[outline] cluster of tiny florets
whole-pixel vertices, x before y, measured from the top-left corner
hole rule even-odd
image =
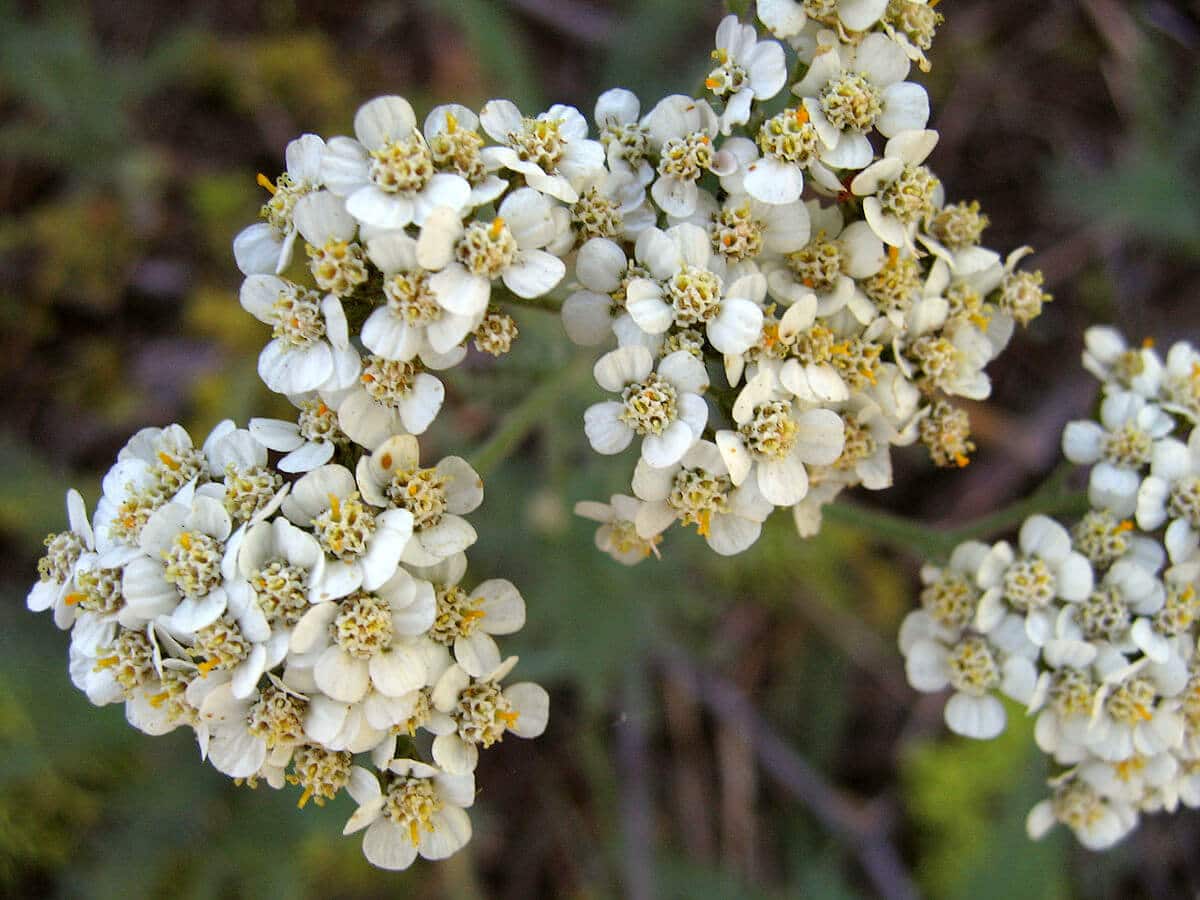
[[[900,638],[910,683],[920,691],[954,690],[944,712],[950,729],[983,740],[999,735],[1007,722],[1000,694],[1023,706],[1036,718],[1035,740],[1057,769],[1051,781],[1052,795],[1029,812],[1029,834],[1038,838],[1058,822],[1069,827],[1084,846],[1102,850],[1127,836],[1144,813],[1200,806],[1200,658],[1196,651],[1200,628],[1200,493],[1200,436],[1186,386],[1200,369],[1200,355],[1190,343],[1178,343],[1162,358],[1149,342],[1133,347],[1112,327],[1088,330],[1083,364],[1103,383],[1098,418],[1069,423],[1061,441],[1067,460],[1088,467],[1088,510],[1070,529],[1041,514],[1025,521],[1016,545],[971,542],[957,547],[946,566],[926,566],[920,608],[905,619]],[[1020,290],[1041,289],[1036,282],[1026,280]]]
[[[254,433],[224,421],[199,448],[181,426],[143,429],[122,449],[91,519],[78,492],[68,494],[69,529],[49,537],[27,603],[32,611],[48,610],[70,635],[70,677],[95,705],[123,703],[129,723],[151,735],[192,727],[207,759],[222,773],[244,783],[300,786],[299,805],[322,804],[347,788],[361,804],[353,825],[369,829],[363,850],[374,864],[398,869],[420,854],[438,859],[467,841],[477,753],[511,733],[534,738],[545,727],[549,701],[537,684],[502,684],[517,658],[504,658],[494,637],[512,633],[524,623],[525,603],[512,583],[494,578],[469,588],[462,582],[475,532],[463,517],[482,503],[483,481],[466,461],[454,456],[422,469],[415,437],[400,433],[369,449],[339,436],[335,425],[309,425],[304,439],[358,455],[356,472],[334,462],[311,467],[304,475],[280,471]],[[419,830],[404,829],[400,847],[379,839],[392,822],[408,823],[415,814]],[[330,411],[323,403],[304,400],[301,415],[316,423]],[[418,761],[413,736],[428,730],[430,762]],[[258,432],[278,436],[282,429],[256,419]],[[389,799],[376,810],[371,791]],[[359,754],[371,755],[366,768],[354,762]]]

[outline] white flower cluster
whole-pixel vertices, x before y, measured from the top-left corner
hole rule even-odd
[[[945,721],[954,732],[980,739],[996,737],[1005,728],[1005,710],[996,693],[1012,698],[1036,716],[1036,743],[1062,770],[1051,780],[1052,796],[1030,811],[1029,834],[1039,837],[1057,823],[1067,824],[1084,846],[1098,850],[1116,843],[1136,826],[1140,813],[1200,806],[1200,597],[1200,390],[1200,353],[1189,343],[1176,343],[1163,361],[1150,342],[1134,348],[1112,327],[1089,329],[1083,363],[1104,385],[1098,421],[1072,421],[1063,432],[1063,449],[1068,461],[1089,466],[1089,511],[1070,529],[1040,514],[1023,524],[1017,545],[970,542],[957,547],[946,567],[925,566],[920,609],[908,615],[899,634],[909,681],[918,691],[954,690],[945,708]]]
[[[579,228],[569,246],[564,324],[570,337],[583,345],[618,344],[595,364],[595,381],[613,397],[586,410],[585,430],[595,451],[616,455],[638,440],[641,454],[631,480],[632,496],[619,495],[609,504],[583,503],[576,511],[602,523],[597,544],[628,565],[652,553],[671,524],[693,525],[718,554],[737,554],[753,544],[774,508],[790,508],[803,537],[820,529],[820,508],[849,486],[883,489],[892,485],[891,446],[923,441],[938,466],[965,466],[973,447],[966,413],[952,398],[983,399],[991,392],[985,367],[1048,300],[1039,273],[1014,270],[1028,247],[1005,258],[979,244],[988,222],[976,203],[951,203],[926,161],[937,142],[925,89],[905,79],[941,20],[929,4],[902,0],[759,0],[758,15],[780,44],[730,16],[720,24],[705,97],[668,96],[642,116],[640,100],[626,90],[608,91],[596,104],[595,119],[605,151],[605,180],[620,179],[637,196],[637,217],[608,218],[609,228]]]
[[[355,472],[339,464],[318,465],[291,483],[269,461],[268,446],[226,420],[197,449],[183,427],[145,428],[129,441],[108,473],[92,522],[77,491],[68,493],[69,530],[49,537],[28,602],[31,611],[51,610],[58,627],[70,630],[70,675],[95,705],[124,703],[129,724],[153,736],[190,726],[211,765],[236,780],[302,787],[299,804],[322,804],[346,787],[359,806],[345,833],[365,828],[363,850],[370,863],[389,869],[406,868],[416,858],[446,858],[468,842],[477,753],[510,733],[529,738],[543,733],[548,717],[548,694],[533,683],[502,684],[517,658],[503,658],[494,637],[514,633],[525,624],[525,602],[511,582],[496,579],[468,587],[462,583],[475,533],[463,517],[481,505],[484,484],[468,463],[454,455],[422,468],[414,436],[394,435],[358,459]]]

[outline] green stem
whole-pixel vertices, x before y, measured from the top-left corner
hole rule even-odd
[[[521,403],[507,414],[493,435],[470,456],[471,464],[481,476],[486,476],[502,463],[544,417],[558,405],[570,388],[592,370],[592,361],[586,356],[580,356],[529,392]]]
[[[1057,490],[1042,490],[995,513],[982,517],[955,529],[938,529],[885,512],[850,503],[833,503],[823,509],[825,519],[853,527],[895,545],[915,551],[924,558],[934,561],[947,559],[956,546],[962,543],[1016,530],[1025,519],[1038,513],[1053,516],[1078,517],[1087,511],[1089,505],[1085,492],[1063,493]]]
[[[497,298],[503,303],[560,314],[563,303],[562,299],[549,295],[542,296],[535,298],[523,298],[507,292],[504,296]]]
[[[827,520],[850,526],[892,544],[914,551],[925,558],[935,559],[947,556],[956,544],[949,533],[893,514],[846,502],[836,502],[823,508],[822,516]]]

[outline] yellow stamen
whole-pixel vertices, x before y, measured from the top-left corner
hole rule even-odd
[[[810,115],[806,107],[801,105],[796,108],[794,115],[798,123],[802,125],[808,123],[810,120]]]
[[[147,698],[151,706],[158,709],[170,696],[169,692],[163,691]]]
[[[497,718],[503,721],[506,727],[510,729],[514,727],[519,719],[519,712],[515,711],[509,711],[507,712],[501,712],[497,713]]]
[[[256,180],[257,184],[265,189],[273,195],[278,191],[274,183],[264,174],[260,172],[257,175]]]
[[[1144,721],[1150,721],[1153,717],[1153,713],[1141,704],[1134,704],[1134,710],[1138,717]]]
[[[331,517],[333,521],[341,521],[340,499],[334,494],[329,494],[328,497],[331,513]]]
[[[209,660],[208,660],[198,666],[198,670],[202,677],[206,677],[221,664],[219,658],[214,658]]]
[[[969,321],[981,330],[985,330],[988,326],[989,320],[986,316],[977,313],[969,316]]]
[[[180,463],[172,457],[164,452],[157,452],[157,457],[163,465],[173,471],[178,471],[180,468]]]
[[[899,260],[899,248],[892,246],[888,246],[888,253],[889,263],[894,265]]]
[[[1122,533],[1132,531],[1134,528],[1134,524],[1131,520],[1127,519],[1121,521],[1116,527],[1116,533]]]
[[[380,462],[382,466],[386,470],[391,469],[393,461],[392,454],[386,453],[381,457]]]
[[[970,459],[965,455],[961,453],[955,454],[954,461],[959,468],[963,468],[970,464]]]
[[[492,239],[498,239],[500,236],[505,225],[505,220],[501,217],[497,216],[491,224],[489,233]]]
[[[447,111],[446,116],[446,131],[450,134],[454,134],[458,128],[457,118],[451,113]]]
[[[708,89],[713,90],[717,89],[721,85],[721,81],[716,78],[708,77],[705,81],[705,85]]]
[[[76,592],[72,592],[65,595],[64,602],[69,606],[75,605],[86,599],[86,594]]]
[[[464,623],[468,623],[485,618],[486,616],[486,611],[477,609],[473,609],[463,613],[461,617]]]
[[[298,801],[297,806],[298,808],[303,809],[306,805],[312,796],[313,792],[311,787],[305,789]]]
[[[117,656],[110,656],[108,657],[98,659],[94,668],[94,671],[100,671],[115,666],[120,662],[120,658]]]
[[[703,537],[710,537],[711,514],[711,510],[703,510],[697,517],[697,533]]]
[[[179,533],[178,540],[179,544],[186,550],[190,550],[192,547],[192,541],[190,533],[186,532]]]
[[[409,826],[409,837],[414,847],[418,845],[419,841],[419,827],[418,823],[415,819],[410,821]]]
[[[1155,339],[1152,337],[1147,337],[1143,339],[1143,340],[1141,345],[1143,349],[1153,349],[1155,345]]]

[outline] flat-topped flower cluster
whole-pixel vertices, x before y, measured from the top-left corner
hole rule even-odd
[[[595,451],[613,455],[636,443],[639,453],[629,495],[580,505],[577,512],[601,522],[597,545],[629,565],[657,551],[663,533],[674,524],[691,525],[722,555],[751,547],[774,508],[790,509],[801,536],[819,530],[822,507],[849,486],[878,490],[892,485],[891,447],[921,441],[939,466],[964,466],[973,448],[967,414],[955,398],[984,399],[991,391],[985,367],[1048,302],[1039,273],[1016,271],[1028,247],[1004,257],[980,244],[988,221],[977,203],[951,202],[927,161],[937,142],[925,89],[906,79],[941,18],[925,3],[783,1],[758,3],[759,18],[782,44],[729,16],[720,25],[704,97],[670,96],[643,113],[638,97],[619,89],[602,95],[593,114],[605,153],[606,178],[620,178],[638,198],[636,218],[611,219],[609,228],[579,228],[568,252],[564,323],[571,339],[588,346],[617,342],[595,365],[595,381],[612,396],[586,410],[585,431]]]
[[[189,726],[211,765],[233,779],[301,787],[300,805],[325,803],[345,787],[360,805],[345,832],[366,828],[362,849],[370,862],[388,869],[406,868],[418,854],[433,860],[451,855],[469,839],[477,754],[510,733],[529,738],[541,734],[548,719],[548,694],[533,683],[503,683],[517,659],[503,657],[494,637],[516,632],[525,624],[525,601],[506,579],[464,582],[474,530],[463,517],[481,504],[484,484],[468,463],[454,455],[422,468],[413,436],[395,435],[358,459],[355,471],[335,463],[320,465],[291,483],[269,461],[268,447],[227,420],[197,448],[181,426],[143,429],[129,441],[104,479],[104,492],[90,521],[78,492],[68,493],[69,529],[48,538],[28,607],[51,612],[58,627],[69,630],[71,680],[97,705],[123,703],[129,723],[152,736]]]
[[[899,634],[910,683],[920,691],[954,690],[944,712],[947,725],[960,734],[980,739],[993,738],[1005,728],[1005,709],[997,694],[1008,696],[1036,716],[1035,739],[1059,770],[1051,780],[1052,796],[1031,810],[1027,828],[1036,838],[1060,822],[1070,827],[1084,846],[1098,850],[1116,843],[1136,826],[1140,813],[1200,806],[1200,597],[1200,401],[1200,353],[1186,341],[1173,345],[1163,360],[1150,343],[1131,347],[1117,330],[1101,326],[1087,331],[1084,366],[1103,383],[1098,419],[1071,422],[1063,433],[1063,451],[1070,462],[1089,466],[1089,511],[1069,529],[1041,514],[1025,521],[1017,545],[970,542],[957,547],[946,566],[925,566],[920,609],[908,615]]]

